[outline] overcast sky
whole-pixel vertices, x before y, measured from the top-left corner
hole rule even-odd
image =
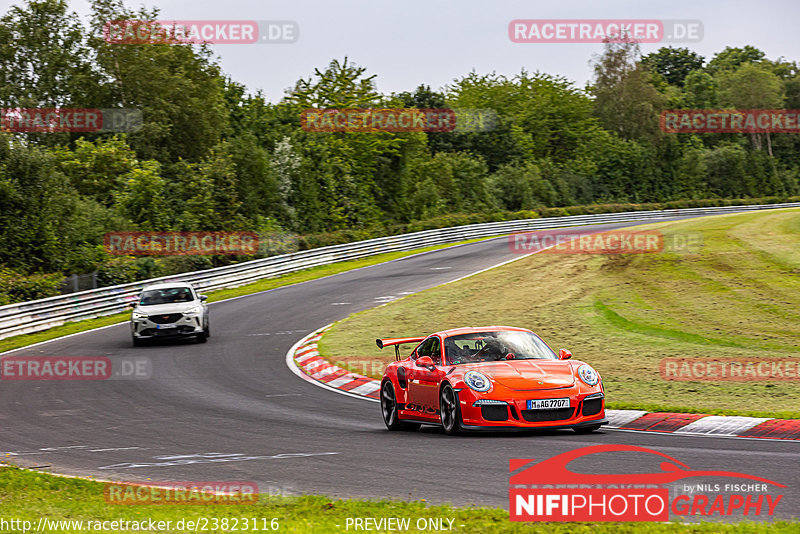
[[[800,34],[798,30],[800,0],[763,0],[759,2],[732,0],[664,0],[642,1],[553,0],[546,2],[531,0],[371,0],[316,1],[296,0],[148,0],[144,6],[161,8],[163,19],[266,20],[295,20],[301,29],[298,41],[292,44],[242,44],[212,45],[225,72],[252,90],[260,89],[275,103],[298,78],[311,76],[315,67],[325,67],[332,59],[346,56],[377,76],[378,89],[384,93],[412,90],[422,82],[438,89],[475,69],[478,73],[497,72],[511,76],[523,69],[564,76],[582,87],[591,77],[590,60],[603,49],[600,43],[521,44],[510,42],[507,24],[514,19],[685,19],[702,21],[704,32],[702,41],[674,46],[686,46],[709,59],[726,46],[753,45],[765,51],[768,57],[800,60]],[[72,9],[85,16],[88,12],[88,1],[68,0]],[[642,44],[643,54],[659,49],[662,44]],[[0,0],[2,11],[22,1]],[[142,2],[130,2],[126,4],[138,7]]]

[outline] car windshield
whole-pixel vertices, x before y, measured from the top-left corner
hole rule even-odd
[[[445,353],[449,364],[453,365],[488,361],[534,359],[546,359],[550,360],[559,359],[556,355],[541,338],[530,332],[514,331],[489,331],[465,334],[448,337],[445,341]]]
[[[194,300],[191,290],[186,287],[175,287],[173,288],[153,289],[142,292],[139,304],[144,306],[190,302]]]

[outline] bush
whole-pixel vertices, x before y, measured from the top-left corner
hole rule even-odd
[[[103,287],[135,282],[139,273],[139,267],[136,259],[130,256],[110,257],[105,264],[99,267],[97,274],[97,282],[99,287]]]
[[[60,295],[60,286],[64,278],[61,273],[47,274],[39,274],[25,275],[5,267],[0,267],[0,305],[11,304]]]

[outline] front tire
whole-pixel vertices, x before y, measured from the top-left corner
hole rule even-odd
[[[143,346],[144,342],[141,339],[134,336],[132,336],[132,343],[134,347],[139,347]]]
[[[381,388],[381,395],[380,399],[383,418],[387,429],[391,431],[406,430],[416,430],[422,425],[415,423],[404,422],[399,419],[397,411],[397,403],[394,388],[390,380],[385,380]]]
[[[458,397],[450,384],[446,384],[442,389],[440,395],[440,417],[442,426],[446,434],[451,435],[457,435],[463,432],[462,421]]]

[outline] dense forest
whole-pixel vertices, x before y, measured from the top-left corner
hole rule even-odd
[[[0,133],[0,304],[54,293],[65,274],[96,272],[106,285],[248,259],[196,257],[156,258],[109,257],[102,246],[104,232],[122,230],[247,230],[270,236],[297,235],[301,247],[440,225],[555,213],[578,213],[564,207],[621,204],[715,205],[724,199],[785,198],[799,194],[800,140],[793,134],[668,134],[659,129],[659,112],[678,108],[800,109],[800,76],[795,62],[769,58],[755,47],[727,48],[706,59],[688,49],[666,47],[642,57],[636,41],[609,42],[595,59],[593,83],[583,88],[558,75],[522,70],[513,77],[470,71],[441,89],[420,86],[401,93],[380,94],[376,78],[354,58],[336,58],[297,81],[278,103],[226,76],[208,46],[187,44],[113,44],[102,39],[103,24],[113,19],[157,20],[158,10],[130,9],[119,0],[91,0],[92,20],[84,24],[64,0],[32,0],[9,9],[0,20],[0,108],[134,108],[142,111],[142,127],[130,133]],[[388,133],[310,132],[301,128],[301,113],[306,108],[373,108],[377,107],[493,109],[498,117],[493,131]]]

